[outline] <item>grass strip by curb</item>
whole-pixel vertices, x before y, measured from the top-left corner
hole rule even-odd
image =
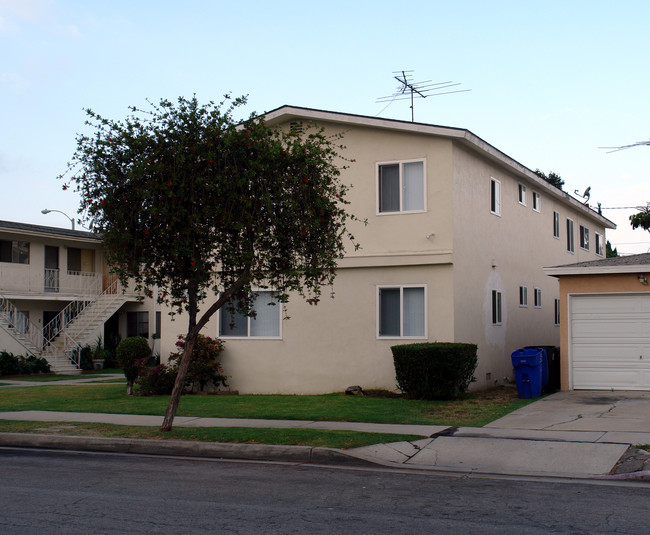
[[[179,440],[209,442],[253,444],[292,445],[348,449],[382,443],[418,440],[424,438],[419,435],[406,435],[386,433],[371,433],[351,431],[301,429],[233,428],[188,428],[176,427],[170,432],[163,432],[157,427],[150,427],[87,423],[15,421],[0,420],[0,433],[28,433],[67,436],[79,436],[113,438],[126,438],[164,440]]]

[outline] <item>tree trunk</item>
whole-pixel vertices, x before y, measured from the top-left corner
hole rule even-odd
[[[185,380],[191,359],[191,355],[195,344],[196,335],[190,340],[186,338],[183,352],[180,361],[177,375],[174,386],[162,425],[161,431],[171,431],[173,422],[184,386]]]

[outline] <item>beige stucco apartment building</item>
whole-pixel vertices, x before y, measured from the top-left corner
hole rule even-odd
[[[267,123],[300,129],[312,121],[332,133],[343,133],[344,157],[354,161],[341,177],[350,187],[350,211],[368,224],[353,224],[351,230],[363,248],[348,252],[341,261],[333,289],[334,299],[325,298],[315,307],[296,297],[282,307],[264,305],[273,296],[267,292],[257,293],[257,318],[232,318],[226,313],[216,315],[203,333],[227,340],[222,362],[230,387],[244,393],[318,393],[339,391],[353,384],[368,388],[396,389],[391,345],[424,341],[477,343],[479,359],[474,388],[486,388],[513,380],[510,353],[526,345],[560,345],[559,289],[557,280],[544,274],[543,267],[604,258],[606,228],[614,228],[613,222],[536,176],[533,172],[467,130],[285,106],[267,114]],[[161,356],[165,358],[187,326],[183,316],[172,321],[163,313]]]
[[[6,221],[0,221],[0,349],[18,355],[33,355],[46,357],[54,371],[64,373],[79,373],[78,363],[79,347],[94,345],[101,335],[103,344],[113,348],[119,339],[127,336],[140,335],[151,338],[156,328],[156,317],[160,322],[160,311],[156,312],[153,300],[138,301],[137,296],[127,288],[125,292],[115,278],[109,274],[104,259],[101,240],[95,235],[88,232]]]

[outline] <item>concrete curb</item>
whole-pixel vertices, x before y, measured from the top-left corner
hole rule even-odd
[[[135,439],[73,436],[54,436],[38,434],[16,433],[0,433],[0,446],[45,449],[119,453],[129,453],[151,455],[164,455],[208,458],[258,460],[301,463],[330,464],[360,466],[376,466],[376,463],[350,455],[339,449],[307,446],[285,445],[267,445],[190,441]]]

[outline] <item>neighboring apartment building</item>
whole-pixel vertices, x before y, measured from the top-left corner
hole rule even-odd
[[[23,355],[33,354],[47,358],[55,372],[78,373],[78,349],[85,345],[94,345],[100,335],[106,347],[113,348],[119,339],[127,336],[140,335],[150,338],[160,320],[160,313],[154,315],[153,300],[139,301],[133,292],[123,290],[115,278],[109,274],[104,260],[101,239],[92,233],[37,225],[0,221],[0,349]]]
[[[604,258],[605,230],[615,228],[614,224],[577,200],[536,176],[533,172],[467,130],[285,106],[266,114],[268,124],[296,128],[313,121],[331,133],[344,133],[345,157],[355,160],[341,177],[351,188],[348,197],[350,211],[369,224],[353,224],[352,230],[362,249],[348,252],[340,262],[332,300],[326,297],[315,307],[296,297],[284,306],[264,306],[273,296],[269,291],[257,293],[257,318],[231,317],[226,311],[215,316],[202,332],[226,339],[222,362],[230,387],[244,393],[318,393],[340,391],[350,385],[391,389],[397,387],[390,345],[428,341],[477,343],[479,359],[474,388],[486,388],[513,380],[510,352],[525,345],[560,345],[558,280],[545,275],[542,267]],[[183,315],[172,322],[163,314],[162,360],[188,326]]]

